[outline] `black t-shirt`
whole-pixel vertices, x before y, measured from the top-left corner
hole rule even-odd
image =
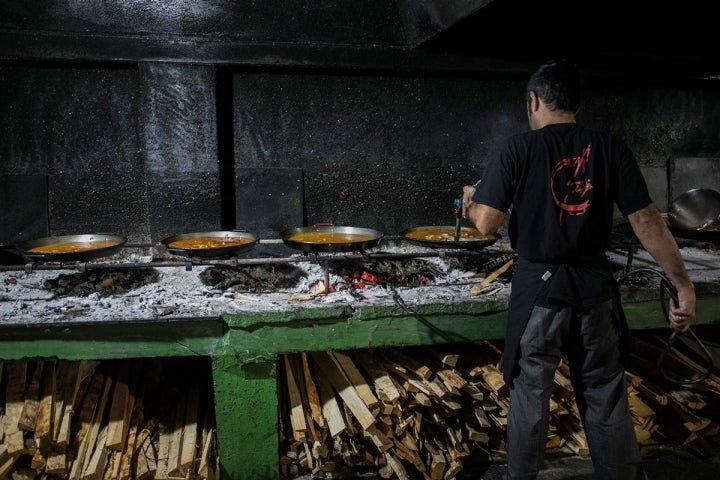
[[[505,144],[499,156],[490,163],[473,197],[473,201],[506,212],[511,209],[508,231],[512,247],[520,256],[537,261],[545,261],[602,256],[609,246],[614,203],[625,217],[651,203],[646,183],[631,151],[618,137],[572,123],[549,125],[544,128],[512,136]]]

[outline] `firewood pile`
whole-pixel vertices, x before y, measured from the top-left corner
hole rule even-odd
[[[279,472],[284,477],[337,478],[342,470],[371,471],[386,479],[451,479],[468,466],[503,461],[509,395],[501,371],[501,342],[480,342],[426,347],[380,348],[281,355],[278,359],[280,445]],[[23,360],[0,362],[0,480],[109,479],[218,479],[218,471],[211,371],[208,358],[148,359],[107,361]],[[674,443],[699,456],[716,455],[720,448],[720,381],[716,367],[698,383],[678,385],[670,379],[693,379],[706,369],[695,345],[684,337],[677,338],[665,359],[662,376],[655,364],[665,343],[653,332],[634,335],[634,369],[627,373],[627,388],[639,443]],[[574,398],[567,365],[563,362],[556,373],[547,449],[566,449],[582,456],[589,453]],[[716,340],[702,335],[716,365],[720,348]]]
[[[500,370],[502,355],[500,342],[483,342],[474,344],[446,345],[293,354],[282,357],[281,442],[280,472],[286,479],[308,474],[313,478],[331,478],[340,467],[375,472],[380,478],[401,480],[421,477],[429,480],[452,479],[468,464],[481,465],[503,460],[506,420],[509,398]],[[696,350],[684,340],[676,341],[665,358],[664,376],[658,374],[655,362],[665,344],[652,333],[633,337],[634,368],[627,376],[627,388],[638,441],[642,444],[669,443],[683,446],[698,456],[711,456],[720,450],[720,379],[715,368],[703,381],[693,385],[679,385],[667,379],[694,379],[705,367],[695,359]],[[556,388],[551,400],[547,450],[563,449],[585,456],[589,452],[569,377],[568,364],[561,362],[555,378]],[[720,349],[717,343],[704,342],[717,360]]]
[[[138,479],[205,479],[217,477],[214,442],[214,417],[211,398],[205,398],[204,392],[211,392],[209,369],[203,374],[187,375],[191,365],[175,365],[183,360],[163,359],[112,361],[108,362],[52,360],[26,360],[0,362],[4,411],[0,419],[0,479],[24,480],[39,479],[103,480]],[[184,378],[174,378],[180,371]]]

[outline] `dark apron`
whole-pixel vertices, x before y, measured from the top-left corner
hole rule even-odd
[[[561,262],[535,262],[520,257],[513,277],[503,358],[503,375],[506,384],[511,388],[513,378],[517,375],[516,368],[520,341],[533,309],[536,305],[548,308],[561,308],[567,306],[579,308],[613,299],[613,325],[618,333],[620,340],[621,360],[625,368],[630,368],[630,345],[629,330],[620,300],[618,284],[614,279],[608,260],[604,257],[579,259]]]

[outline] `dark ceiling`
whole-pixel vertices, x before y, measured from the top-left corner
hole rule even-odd
[[[458,53],[463,55],[538,63],[553,58],[567,57],[587,68],[663,72],[669,75],[720,75],[720,56],[718,52],[717,19],[712,2],[697,0],[686,0],[678,2],[641,2],[610,0],[494,0],[458,22],[423,42],[419,48],[429,51]]]
[[[257,66],[441,72],[527,72],[546,59],[566,57],[577,62],[584,70],[660,80],[667,78],[720,78],[720,56],[717,52],[715,2],[704,0],[669,2],[618,0],[362,0],[265,0],[258,2],[239,2],[235,0],[156,2],[127,2],[120,0],[5,0],[0,3],[0,61],[54,61],[59,60],[129,62],[163,61]]]

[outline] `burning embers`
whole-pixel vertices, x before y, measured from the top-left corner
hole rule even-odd
[[[200,274],[200,279],[205,284],[221,290],[230,289],[256,293],[301,288],[307,293],[316,295],[338,291],[363,289],[388,285],[414,287],[427,284],[442,273],[438,266],[421,260],[399,261],[380,260],[363,262],[359,261],[344,260],[340,262],[328,262],[323,265],[311,264],[307,270],[287,264],[261,265],[245,267],[216,266],[208,269]]]
[[[396,261],[384,261],[357,262],[346,262],[341,265],[329,266],[328,271],[339,279],[329,284],[327,290],[332,291],[362,289],[388,285],[410,287],[415,287],[427,284],[443,273],[437,266],[421,260],[413,260],[400,262]]]

